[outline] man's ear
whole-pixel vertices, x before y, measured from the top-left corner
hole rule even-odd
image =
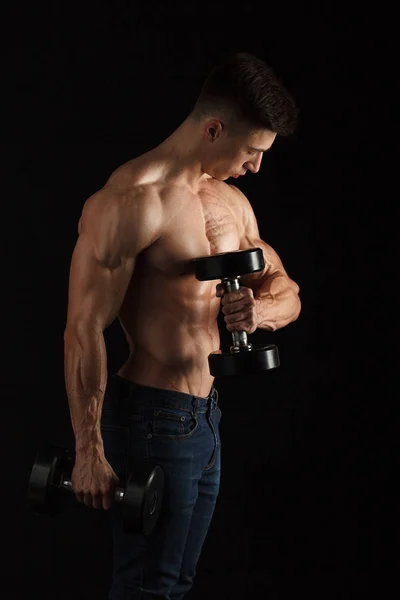
[[[214,120],[208,122],[205,129],[205,132],[207,140],[211,141],[215,141],[217,139],[224,128],[224,126],[222,122],[214,119]]]

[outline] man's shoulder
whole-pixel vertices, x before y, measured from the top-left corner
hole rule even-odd
[[[155,172],[158,166],[145,154],[129,160],[121,164],[116,168],[112,172],[106,182],[105,187],[121,191],[122,194],[131,191],[139,193],[151,188],[151,184],[156,181]]]
[[[229,188],[229,191],[233,198],[234,198],[239,202],[243,202],[247,199],[243,193],[237,186],[223,182],[226,187]]]
[[[234,185],[230,184],[227,184],[233,197],[234,197],[239,207],[246,212],[253,212],[253,208],[249,200],[246,196],[239,188]]]
[[[224,195],[229,201],[231,205],[235,207],[239,212],[239,213],[243,219],[248,212],[253,210],[249,201],[243,192],[239,188],[232,184],[225,182],[218,182],[220,186],[221,191]]]
[[[147,182],[139,177],[128,177],[123,173],[107,181],[104,186],[87,198],[82,207],[82,218],[99,221],[101,220],[119,222],[132,220],[132,214],[135,218],[139,218],[145,215],[154,218],[162,211],[162,203],[158,188],[153,182]]]

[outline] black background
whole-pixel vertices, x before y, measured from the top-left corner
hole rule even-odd
[[[395,250],[397,185],[389,188],[389,143],[395,140],[392,106],[397,72],[393,58],[391,24],[395,17],[380,4],[369,13],[362,4],[317,3],[271,6],[267,3],[140,3],[122,1],[14,6],[2,20],[2,146],[3,267],[2,450],[3,553],[0,592],[2,598],[106,599],[111,565],[111,540],[102,513],[77,509],[50,520],[30,515],[25,502],[28,477],[37,449],[47,442],[69,445],[73,442],[63,376],[63,342],[70,257],[77,237],[77,223],[84,200],[99,188],[117,166],[161,142],[186,118],[210,69],[224,56],[235,51],[251,51],[271,64],[296,98],[300,111],[299,128],[293,137],[277,139],[257,175],[249,174],[237,183],[253,204],[262,238],[277,250],[291,277],[300,284],[302,311],[298,321],[272,334],[259,330],[252,335],[255,343],[271,342],[278,345],[282,363],[280,369],[255,377],[216,381],[222,412],[223,470],[219,500],[190,599],[270,598],[276,600],[313,597],[323,600],[364,598],[377,579],[382,599],[398,564],[395,528],[397,499],[392,488],[398,433],[396,406],[397,275]],[[115,371],[126,357],[127,347],[117,321],[105,331],[109,369]],[[220,318],[222,344],[230,343]]]

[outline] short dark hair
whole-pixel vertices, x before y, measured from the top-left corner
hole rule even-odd
[[[298,110],[292,96],[277,77],[272,68],[262,60],[249,53],[236,53],[223,61],[210,72],[203,85],[192,112],[193,116],[198,117],[213,113],[216,109],[225,114],[230,114],[233,127],[237,126],[248,129],[267,129],[281,136],[292,134],[296,127]]]

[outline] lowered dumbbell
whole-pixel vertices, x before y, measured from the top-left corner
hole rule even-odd
[[[277,346],[271,344],[260,347],[255,347],[248,342],[246,331],[232,331],[233,344],[230,348],[230,352],[215,351],[208,356],[210,372],[214,377],[253,374],[278,367],[280,363],[278,350]],[[238,291],[240,287],[240,276],[260,271],[265,267],[263,252],[260,248],[252,248],[247,250],[222,253],[193,259],[195,277],[201,281],[220,280],[226,292]]]
[[[114,501],[121,509],[124,531],[132,533],[140,533],[148,535],[153,531],[158,519],[162,502],[164,486],[164,475],[160,466],[153,466],[144,462],[137,465],[130,474],[124,487],[115,489]],[[70,450],[54,446],[48,446],[38,452],[31,471],[28,489],[28,500],[31,512],[53,516],[62,511],[62,497],[64,493],[73,494],[71,476],[74,463],[74,454]]]

